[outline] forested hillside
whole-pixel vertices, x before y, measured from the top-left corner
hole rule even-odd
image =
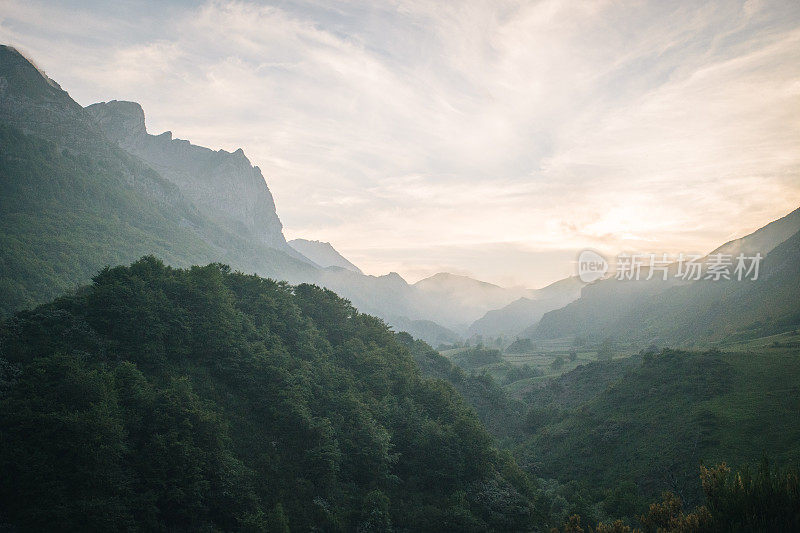
[[[218,264],[184,270],[170,268],[148,256],[128,267],[108,268],[97,274],[90,286],[31,311],[21,312],[4,323],[0,332],[0,521],[24,531],[43,530],[55,523],[67,531],[140,529],[169,531],[314,529],[379,531],[413,529],[450,531],[525,530],[542,525],[546,519],[534,504],[535,488],[509,457],[497,451],[477,417],[448,383],[422,377],[407,346],[378,319],[362,314],[332,292],[308,285],[293,286],[235,272]]]
[[[529,407],[523,430],[528,435],[517,448],[517,459],[530,473],[583,487],[581,498],[587,503],[582,513],[587,518],[637,516],[646,510],[646,503],[657,499],[663,491],[671,491],[692,507],[706,501],[698,476],[698,466],[725,462],[737,469],[753,468],[766,457],[784,468],[800,465],[800,425],[796,416],[800,408],[799,372],[797,362],[797,336],[792,334],[790,343],[777,342],[769,346],[741,352],[694,352],[665,350],[612,361],[592,363],[573,370],[525,397]]]

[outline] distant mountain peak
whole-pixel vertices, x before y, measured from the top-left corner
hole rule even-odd
[[[25,89],[29,90],[34,89],[38,82],[42,82],[58,93],[66,93],[57,82],[53,80],[31,59],[15,47],[8,45],[0,45],[0,64],[2,68],[0,75],[8,85],[9,81],[24,81],[26,85]]]
[[[89,146],[104,142],[104,136],[95,123],[84,113],[82,108],[64,90],[29,59],[14,47],[0,44],[0,121],[12,125],[27,134],[34,134],[66,147],[72,148]]]
[[[292,248],[312,261],[316,264],[324,268],[336,267],[341,268],[358,273],[362,273],[362,271],[338,252],[329,242],[324,242],[316,240],[298,239],[294,239],[288,242]]]
[[[440,284],[444,283],[449,284],[466,284],[476,286],[481,286],[487,288],[494,288],[501,289],[501,287],[491,283],[478,280],[465,275],[455,274],[447,272],[440,272],[418,281],[415,285],[419,285],[421,286],[433,284]]]

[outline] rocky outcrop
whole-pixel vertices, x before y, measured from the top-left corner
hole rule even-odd
[[[277,249],[298,258],[303,257],[287,244],[282,232],[282,225],[277,215],[273,197],[259,168],[252,165],[241,149],[231,152],[220,150],[216,151],[192,144],[188,141],[173,138],[170,131],[155,136],[147,133],[144,111],[137,102],[111,101],[89,105],[86,109],[109,138],[127,151],[142,159],[168,180],[177,185],[183,194],[208,217],[240,236]]]

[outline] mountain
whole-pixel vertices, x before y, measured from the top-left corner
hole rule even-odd
[[[332,267],[345,269],[361,274],[363,273],[360,269],[344,257],[329,243],[315,240],[299,239],[294,239],[288,242],[292,248],[318,265],[324,268]]]
[[[582,288],[587,285],[576,276],[572,276],[557,281],[534,291],[535,298],[539,300],[558,299],[568,299],[573,300],[579,298]]]
[[[251,164],[240,149],[232,153],[196,146],[167,134],[148,135],[142,108],[137,103],[112,101],[82,108],[58,85],[12,47],[2,46],[0,50],[0,215],[0,316],[38,304],[88,282],[93,273],[104,266],[130,262],[143,255],[155,254],[174,266],[223,262],[238,270],[293,282],[313,282],[336,290],[364,309],[388,320],[403,317],[413,320],[430,320],[430,313],[421,307],[414,290],[399,275],[365,276],[354,270],[323,269],[285,242],[273,198],[259,169]]]
[[[305,259],[286,243],[272,195],[259,168],[252,165],[241,149],[231,152],[196,146],[185,140],[173,139],[170,131],[155,135],[147,134],[144,111],[137,102],[112,101],[89,105],[85,110],[100,126],[108,138],[133,155],[143,160],[163,177],[178,186],[182,194],[206,216],[222,227],[244,239],[279,250],[300,260]]]
[[[439,273],[414,283],[413,287],[418,306],[425,312],[428,318],[457,331],[465,332],[470,324],[485,314],[488,310],[500,308],[521,297],[535,295],[535,291],[527,289],[509,289],[461,275],[446,273]]]
[[[83,110],[60,86],[14,48],[6,45],[0,45],[0,121],[5,125],[15,127],[25,134],[34,134],[57,143],[71,150],[106,147],[106,140],[101,130]]]
[[[545,314],[540,322],[526,332],[536,337],[551,338],[580,335],[598,338],[611,337],[639,343],[653,342],[684,345],[705,344],[739,336],[793,328],[800,322],[797,308],[798,264],[795,257],[799,246],[797,234],[800,229],[800,208],[749,235],[721,246],[703,260],[707,262],[716,253],[739,254],[763,254],[759,280],[731,281],[720,280],[676,281],[673,277],[664,283],[656,278],[649,281],[621,281],[613,279],[601,280],[585,287],[579,299],[563,308]]]
[[[396,317],[390,321],[391,326],[394,327],[397,331],[406,332],[416,339],[419,339],[430,345],[435,347],[444,344],[452,344],[462,340],[460,335],[432,321],[426,320],[411,320],[404,317]]]
[[[498,337],[517,336],[532,322],[536,322],[548,311],[562,307],[570,301],[534,300],[522,297],[499,309],[489,311],[482,317],[471,324],[468,329],[469,336]]]
[[[27,307],[61,294],[90,279],[93,273],[105,265],[129,262],[145,254],[156,254],[177,266],[221,261],[241,270],[290,280],[312,275],[315,267],[298,258],[298,254],[286,245],[280,250],[269,246],[266,240],[256,241],[244,237],[216,221],[184,195],[180,188],[107,138],[94,118],[57,85],[12,47],[0,46],[0,253],[0,315]]]
[[[764,259],[758,279],[741,282],[704,280],[695,282],[688,286],[672,288],[651,301],[637,307],[625,334],[630,338],[649,336],[679,345],[686,345],[736,341],[779,333],[796,329],[800,323],[800,231],[768,253]]]
[[[544,529],[547,511],[538,503],[536,487],[507,454],[500,453],[473,411],[447,381],[423,378],[404,338],[391,332],[379,319],[363,314],[331,292],[311,285],[293,286],[235,272],[217,264],[183,270],[171,268],[148,256],[127,267],[105,268],[77,292],[0,323],[0,513],[5,530],[38,531],[57,528],[70,531],[391,531],[527,531]]]
[[[800,207],[781,218],[774,221],[744,237],[727,242],[713,251],[708,255],[713,255],[718,253],[734,255],[741,253],[752,255],[759,253],[765,255],[787,240],[800,230]]]
[[[524,289],[519,290],[503,288],[493,284],[481,281],[465,276],[442,272],[421,280],[414,284],[415,289],[421,294],[429,295],[434,298],[443,297],[457,299],[466,306],[481,305],[500,306],[519,295],[529,294],[532,292]]]
[[[580,297],[581,288],[585,285],[576,277],[570,277],[547,286],[534,292],[535,299],[522,297],[499,309],[489,311],[482,317],[471,324],[468,330],[469,336],[478,335],[486,337],[507,336],[518,336],[532,323],[535,323],[547,312],[564,306]]]
[[[0,233],[0,314],[4,315],[58,296],[89,280],[93,272],[104,266],[130,262],[143,255],[154,254],[174,266],[223,262],[235,269],[291,282],[310,282],[325,286],[350,299],[357,307],[380,317],[399,329],[406,327],[436,344],[465,332],[468,325],[492,309],[498,308],[535,291],[502,288],[461,276],[439,274],[410,286],[397,273],[367,277],[326,243],[295,241],[293,246],[285,241],[273,198],[260,170],[251,164],[241,149],[231,152],[207,149],[173,137],[169,131],[157,136],[147,132],[144,110],[136,102],[110,101],[82,108],[57,84],[11,47],[0,47],[0,173],[0,215],[3,223]]]

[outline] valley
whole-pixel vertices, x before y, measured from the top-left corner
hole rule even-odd
[[[707,250],[700,263],[745,252],[763,258],[757,279],[680,279],[672,262],[664,279],[628,281],[612,272],[588,283],[574,274],[541,287],[501,286],[460,272],[431,270],[412,284],[398,272],[374,274],[316,235],[287,239],[269,179],[242,149],[213,149],[147,129],[145,110],[137,101],[110,100],[83,106],[18,49],[0,44],[0,469],[0,531],[398,531],[585,531],[609,532],[793,530],[800,518],[800,208]],[[408,195],[434,194],[421,185]]]

